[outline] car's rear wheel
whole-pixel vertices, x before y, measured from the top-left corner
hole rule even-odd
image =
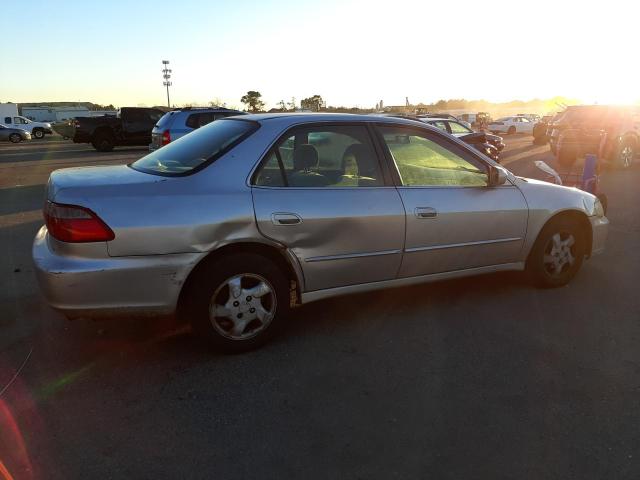
[[[114,146],[114,142],[113,138],[110,134],[106,133],[97,133],[94,137],[92,144],[97,151],[104,152],[109,152],[113,150]]]
[[[287,277],[274,262],[258,254],[235,254],[202,267],[190,283],[190,290],[186,296],[183,310],[188,317],[195,332],[217,349],[230,353],[242,352],[256,348],[269,340],[282,324],[289,311],[289,294]]]
[[[514,126],[510,126],[507,132],[508,134],[512,134],[511,135],[516,133],[516,128]]]
[[[22,139],[21,135],[17,133],[14,133],[9,136],[9,138],[10,142],[15,143],[19,143],[23,140]]]
[[[583,262],[586,253],[585,244],[580,225],[573,217],[559,217],[548,222],[539,235],[534,245],[527,261],[527,270],[537,285],[546,288],[560,287],[570,282],[578,272]]]
[[[33,136],[37,139],[43,139],[45,135],[45,134],[44,130],[40,129],[34,129],[32,133],[33,133]]]

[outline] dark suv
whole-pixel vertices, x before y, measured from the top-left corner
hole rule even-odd
[[[154,127],[151,134],[151,143],[148,150],[153,151],[158,149],[196,129],[218,119],[230,116],[241,115],[246,113],[237,110],[214,107],[186,107],[179,110],[174,110],[166,113],[157,123]]]
[[[629,167],[633,162],[640,149],[640,109],[635,107],[596,105],[570,106],[551,123],[549,140],[551,151],[556,154],[559,140],[571,141],[581,153],[600,153],[603,159],[623,168]]]

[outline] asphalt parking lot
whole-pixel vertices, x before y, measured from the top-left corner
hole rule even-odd
[[[498,274],[328,300],[301,307],[282,336],[260,350],[245,355],[221,356],[206,349],[184,329],[149,321],[68,321],[45,306],[36,287],[30,256],[31,242],[40,224],[44,187],[50,171],[68,166],[128,163],[145,154],[145,148],[118,149],[108,154],[58,139],[19,145],[0,145],[0,362],[0,478],[60,478],[254,478],[613,479],[639,478],[640,470],[640,299],[638,281],[640,274],[640,169],[604,172],[602,189],[609,197],[610,239],[605,253],[588,261],[571,285],[557,290],[535,290],[521,274]],[[504,165],[521,175],[536,175],[533,160],[549,158],[548,147],[532,146],[530,136],[508,136]]]

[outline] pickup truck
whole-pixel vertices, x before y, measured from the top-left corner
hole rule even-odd
[[[103,152],[109,152],[116,146],[147,146],[151,141],[151,132],[155,124],[166,113],[161,110],[153,108],[125,107],[119,110],[117,116],[81,117],[75,119],[73,141],[75,143],[91,143],[96,150]]]

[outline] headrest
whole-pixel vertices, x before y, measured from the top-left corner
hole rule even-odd
[[[376,176],[377,168],[377,161],[372,151],[367,145],[361,144],[351,144],[345,151],[343,155],[343,169],[346,164],[346,160],[352,155],[358,168],[358,174],[361,176]]]
[[[318,157],[318,153],[316,149],[313,145],[307,144],[302,144],[295,148],[293,156],[294,171],[307,170],[316,167],[319,161]]]

